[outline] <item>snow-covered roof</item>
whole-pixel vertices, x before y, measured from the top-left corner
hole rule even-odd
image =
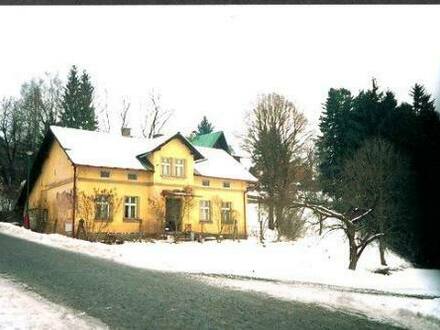
[[[249,181],[255,182],[257,179],[253,175],[249,173],[243,165],[222,149],[203,147],[196,146],[197,150],[206,158],[195,163],[195,174],[204,176],[220,178],[225,178]]]
[[[56,126],[51,126],[50,129],[72,162],[79,165],[139,170],[144,170],[146,169],[137,156],[151,152],[179,134],[170,134],[151,139],[129,137],[101,132],[90,131]],[[246,170],[244,166],[223,150],[211,148],[192,146],[190,142],[183,138],[196,153],[200,153],[197,158],[204,158],[195,162],[195,174],[205,176],[251,181],[257,180]]]

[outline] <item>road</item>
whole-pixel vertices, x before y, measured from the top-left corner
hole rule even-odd
[[[298,329],[393,329],[393,327],[358,316],[330,310],[313,305],[280,300],[256,293],[237,291],[210,286],[182,274],[143,270],[126,266],[109,261],[49,247],[9,236],[0,234],[0,275],[4,274],[28,285],[36,292],[51,301],[85,312],[89,315],[99,319],[114,329]]]

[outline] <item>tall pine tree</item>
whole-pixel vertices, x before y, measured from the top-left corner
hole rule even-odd
[[[80,100],[79,98],[81,109],[80,114],[81,122],[81,126],[80,128],[88,130],[97,130],[97,122],[95,113],[95,109],[93,103],[93,96],[94,88],[90,82],[90,78],[85,69],[81,77],[80,92]]]
[[[79,96],[80,82],[76,66],[74,65],[69,72],[68,81],[64,90],[62,98],[62,108],[60,122],[62,126],[74,128],[79,128],[79,110],[80,112]]]
[[[333,89],[332,87],[329,91],[323,112],[320,118],[320,122],[319,126],[322,134],[317,141],[317,146],[318,164],[320,175],[320,182],[325,192],[334,197],[337,195],[338,186],[340,185],[342,164],[351,152],[351,142],[354,132],[355,126],[352,122],[353,102],[353,98],[349,90],[343,89]]]
[[[93,105],[93,93],[94,89],[90,81],[89,75],[84,71],[80,78],[76,66],[72,66],[69,75],[67,85],[66,85],[62,99],[62,108],[60,122],[61,125],[66,127],[90,130],[97,130],[97,123],[94,106]]]

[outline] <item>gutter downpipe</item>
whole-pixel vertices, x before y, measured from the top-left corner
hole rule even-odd
[[[75,225],[76,209],[77,189],[76,185],[77,173],[77,168],[75,164],[73,164],[74,173],[73,176],[73,196],[72,201],[73,205],[72,214],[72,237],[75,238]]]
[[[245,239],[247,239],[247,215],[246,210],[247,206],[246,201],[246,194],[248,190],[248,188],[247,187],[243,193],[243,202],[244,210],[243,208],[244,220],[244,231]]]

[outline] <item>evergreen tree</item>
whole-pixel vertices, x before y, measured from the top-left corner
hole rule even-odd
[[[414,110],[417,114],[433,112],[435,109],[434,105],[434,101],[435,100],[431,99],[431,95],[427,94],[424,87],[421,85],[416,83],[412,89],[411,90],[410,95],[411,95],[413,99],[413,103],[412,105]]]
[[[380,91],[375,81],[373,80],[372,89],[361,91],[356,97],[352,97],[349,91],[342,89],[337,90],[331,89],[320,120],[321,135],[317,144],[317,151],[319,159],[320,182],[323,189],[333,200],[333,208],[343,212],[352,207],[371,207],[362,203],[358,200],[353,201],[354,197],[362,196],[366,203],[376,190],[370,188],[370,193],[361,189],[367,189],[365,179],[360,176],[371,172],[370,180],[375,186],[382,183],[373,176],[377,173],[375,161],[362,163],[357,171],[352,171],[352,178],[348,179],[343,174],[345,164],[349,161],[357,163],[356,157],[363,156],[358,151],[368,140],[380,138],[391,143],[398,153],[403,152],[402,157],[408,156],[410,164],[412,158],[410,153],[413,149],[414,141],[410,141],[414,135],[415,113],[411,106],[405,104],[398,106],[394,94],[389,91],[385,93]],[[399,214],[400,220],[404,222],[400,228],[414,228],[413,223],[418,216],[416,203],[413,199],[406,202],[411,204],[412,212],[405,212],[399,205],[400,211],[395,211],[397,203],[381,203],[381,211],[373,212],[370,217],[386,214]],[[403,236],[401,232],[388,230],[392,228],[385,225],[389,237],[386,239],[388,246],[393,242],[400,242],[399,251],[404,251],[408,257],[414,257],[417,239],[399,239]],[[408,182],[403,172],[396,171],[393,175],[394,182]],[[360,183],[358,191],[354,190],[353,185],[359,177]],[[392,196],[404,196],[403,190],[399,193]],[[421,96],[425,104],[430,104]],[[415,194],[414,186],[411,193]],[[359,168],[364,168],[362,174]],[[418,235],[413,231],[414,236]]]
[[[76,66],[72,66],[64,92],[62,99],[62,107],[60,125],[67,127],[91,130],[97,130],[97,123],[94,106],[93,105],[93,93],[94,89],[90,81],[89,75],[84,71],[80,78],[79,78]]]
[[[410,94],[413,98],[413,111],[416,115],[417,120],[416,133],[414,137],[415,141],[415,146],[413,150],[413,158],[415,166],[418,190],[417,194],[420,206],[420,217],[419,224],[421,239],[421,252],[419,261],[430,266],[440,266],[440,256],[438,252],[440,249],[440,245],[437,234],[440,229],[440,225],[438,221],[438,188],[440,185],[440,115],[435,111],[434,102],[430,94],[426,92],[423,86],[416,84],[412,89]]]
[[[318,166],[320,174],[320,183],[325,192],[335,197],[337,194],[338,187],[341,179],[341,170],[343,161],[351,152],[352,139],[355,134],[353,131],[356,127],[352,121],[353,98],[349,90],[343,89],[330,89],[328,95],[320,121],[319,126],[322,134],[318,139],[317,144]]]
[[[73,65],[69,73],[68,79],[62,98],[62,108],[60,122],[62,126],[74,128],[80,128],[80,97],[79,99],[80,91],[80,81],[78,76],[77,69],[75,65]]]
[[[214,127],[207,119],[204,115],[202,121],[198,124],[197,129],[197,135],[200,135],[212,133],[214,129]]]
[[[94,88],[91,83],[89,75],[84,70],[81,77],[80,92],[80,100],[79,98],[80,106],[80,118],[81,126],[80,128],[88,130],[97,130],[97,122],[95,114],[95,109],[93,103],[93,96]]]

